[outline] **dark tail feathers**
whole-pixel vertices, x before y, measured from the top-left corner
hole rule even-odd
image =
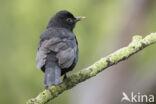
[[[50,61],[48,62],[46,62],[45,69],[44,84],[45,86],[58,85],[62,82],[60,80],[61,74],[61,70],[57,64],[56,62]]]

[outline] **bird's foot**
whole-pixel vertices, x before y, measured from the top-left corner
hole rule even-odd
[[[54,95],[52,91],[49,87],[50,86],[45,86],[45,90],[48,90],[50,92],[51,96],[55,96]]]
[[[44,89],[47,90],[49,89],[49,86],[45,86]]]
[[[63,81],[67,79],[67,75],[65,74],[64,73]]]

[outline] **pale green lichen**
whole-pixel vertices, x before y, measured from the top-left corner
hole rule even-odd
[[[95,76],[96,75],[100,72],[104,70],[106,68],[121,61],[126,59],[130,56],[144,48],[149,45],[156,43],[156,33],[151,33],[151,34],[147,36],[143,39],[142,40],[142,36],[137,35],[133,37],[132,41],[128,46],[116,51],[116,52],[113,53],[104,58],[101,59],[92,65],[85,69],[80,71],[79,73],[74,74],[66,79],[63,83],[58,86],[52,86],[51,85],[50,90],[46,90],[41,93],[35,98],[30,99],[26,104],[44,104],[50,100],[53,99],[66,90],[67,90],[73,87],[79,83],[84,81],[91,77]]]

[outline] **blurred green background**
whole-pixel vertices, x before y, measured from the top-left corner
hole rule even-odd
[[[40,34],[44,31],[48,22],[52,15],[53,15],[60,10],[67,10],[71,12],[76,16],[87,16],[86,20],[78,23],[74,31],[77,37],[79,44],[79,60],[76,67],[72,73],[76,72],[92,64],[99,59],[120,48],[127,45],[130,42],[133,35],[140,35],[144,36],[148,34],[156,31],[156,1],[154,0],[100,0],[48,0],[0,0],[0,45],[1,49],[0,60],[0,104],[24,104],[29,99],[36,96],[40,92],[43,90],[43,73],[37,69],[35,65],[37,46]],[[156,59],[156,45],[152,45],[124,62],[110,68],[97,75],[97,76],[86,81],[73,88],[73,89],[65,92],[48,104],[117,104],[121,104],[122,92],[124,91],[128,93],[133,92],[145,94],[156,94],[156,65],[155,67]]]

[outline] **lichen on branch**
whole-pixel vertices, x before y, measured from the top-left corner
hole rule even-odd
[[[150,33],[152,34],[148,35],[143,39],[142,40],[142,36],[136,35],[137,36],[133,36],[132,42],[126,47],[124,47],[105,57],[100,59],[100,60],[96,62],[92,65],[87,68],[84,69],[79,72],[74,74],[69,77],[61,84],[57,86],[52,86],[48,89],[50,90],[45,90],[38,95],[38,96],[27,101],[26,104],[44,104],[55,98],[66,90],[70,89],[80,83],[96,75],[100,72],[107,68],[124,60],[141,50],[150,45],[156,43],[156,33]]]

